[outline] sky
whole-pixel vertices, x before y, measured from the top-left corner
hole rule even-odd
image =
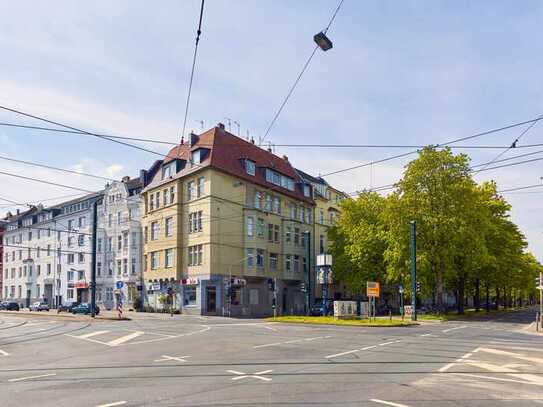
[[[357,144],[435,144],[538,117],[543,113],[543,44],[540,40],[543,23],[543,3],[539,1],[369,1],[345,0],[328,34],[335,46],[329,52],[318,51],[265,142],[275,144],[296,143]],[[0,15],[5,16],[0,27],[0,104],[90,131],[175,142],[180,138],[200,5],[200,0],[168,1],[16,1],[0,0]],[[206,0],[202,30],[186,133],[211,127],[230,118],[240,123],[242,137],[262,137],[275,113],[314,47],[312,36],[326,27],[338,3],[334,0]],[[1,157],[22,159],[118,179],[125,175],[136,176],[141,168],[148,168],[159,156],[88,136],[17,129],[0,126],[0,170],[97,191],[106,181],[8,162]],[[276,147],[275,154],[286,155],[295,166],[316,176],[408,151],[400,148],[317,148]],[[540,210],[543,188],[505,194],[512,206],[512,219],[520,226],[537,258],[543,261],[543,221]],[[396,183],[411,156],[326,177],[327,182],[347,192]],[[19,202],[59,202],[51,199],[79,193],[73,190],[25,181],[0,174],[1,196]],[[476,175],[477,182],[494,179],[500,190],[540,183],[542,161],[485,172]],[[509,146],[527,126],[474,139],[461,144]],[[0,110],[0,122],[41,126],[45,123]],[[503,150],[455,150],[469,153],[473,164],[489,161]],[[543,123],[539,123],[523,136],[518,145],[543,142]],[[141,146],[165,153],[168,147],[140,142]],[[504,159],[537,148],[505,152]],[[16,208],[0,201],[0,214]]]

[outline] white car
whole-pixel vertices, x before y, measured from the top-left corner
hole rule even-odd
[[[30,304],[29,310],[32,311],[49,311],[49,306],[47,303],[43,302],[36,302],[31,305]]]

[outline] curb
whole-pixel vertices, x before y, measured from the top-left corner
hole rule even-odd
[[[69,313],[34,312],[18,311],[0,311],[0,315],[7,315],[23,317],[27,316],[38,317],[62,318],[66,319],[70,319],[76,321],[86,321],[90,320],[101,321],[131,321],[133,318],[125,317],[121,318],[115,317],[109,317],[97,316],[93,319],[89,316],[78,314],[80,315],[76,315]]]

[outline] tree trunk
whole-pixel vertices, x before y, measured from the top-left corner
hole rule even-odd
[[[476,280],[475,293],[474,300],[474,304],[476,312],[478,312],[480,309],[480,280],[478,277]]]
[[[497,310],[499,309],[500,299],[500,290],[497,286],[496,288],[496,302],[495,309]]]
[[[443,290],[443,278],[441,270],[437,270],[436,276],[437,278],[436,284],[437,298],[437,307],[439,311],[439,313],[444,313]]]
[[[458,313],[459,314],[464,314],[464,310],[465,310],[464,306],[465,296],[465,279],[463,276],[459,279],[458,284],[457,309]]]

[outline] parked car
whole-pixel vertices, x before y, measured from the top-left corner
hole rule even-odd
[[[69,301],[64,304],[60,305],[58,309],[58,312],[72,312],[73,308],[78,306],[80,303],[76,301]]]
[[[39,301],[34,303],[29,307],[30,312],[31,311],[48,311],[50,310],[49,305],[45,302],[41,302]]]
[[[91,305],[88,303],[82,303],[72,308],[71,312],[73,313],[71,314],[82,314],[89,315],[91,312]],[[99,315],[100,310],[98,306],[95,306],[95,315]]]
[[[322,301],[319,300],[315,302],[315,304],[311,307],[310,311],[310,315],[313,316],[320,316],[329,315],[332,311],[333,313],[333,301],[328,301],[327,304],[327,310],[325,310],[324,305]]]
[[[19,305],[17,302],[11,301],[6,301],[0,304],[0,309],[3,310],[19,311],[20,309]]]

